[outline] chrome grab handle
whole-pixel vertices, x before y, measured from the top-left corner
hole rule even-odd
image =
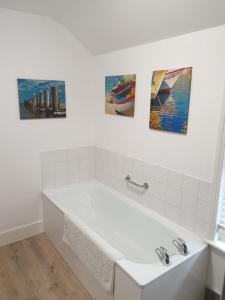
[[[135,182],[131,180],[130,174],[129,176],[128,174],[125,178],[125,181],[139,188],[143,188],[147,190],[149,188],[149,184],[146,182],[142,185]]]
[[[170,263],[170,257],[167,250],[163,247],[161,246],[160,248],[156,248],[155,251],[159,258],[161,262],[165,264],[165,265],[169,265]]]
[[[182,239],[178,237],[178,238],[172,241],[172,242],[177,249],[179,253],[186,256],[187,254],[188,256],[188,248],[186,242]]]

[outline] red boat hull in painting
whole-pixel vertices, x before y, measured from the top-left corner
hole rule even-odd
[[[129,91],[131,87],[131,84],[133,83],[128,82],[126,83],[120,84],[116,87],[113,90],[112,88],[112,92],[111,92],[114,97],[117,98],[121,97],[127,94],[127,91]]]
[[[158,93],[159,94],[165,95],[166,94],[170,94],[171,92],[171,88],[167,88],[165,89],[160,89]]]
[[[115,110],[116,112],[121,114],[125,113],[125,114],[129,111],[133,110],[134,109],[135,91],[135,82],[133,79],[132,81],[121,84],[114,88],[111,93],[114,105]]]
[[[186,68],[181,68],[181,69],[169,71],[167,71],[162,82],[159,90],[158,93],[159,94],[163,95],[164,94],[170,94],[173,87],[179,76],[185,69]]]

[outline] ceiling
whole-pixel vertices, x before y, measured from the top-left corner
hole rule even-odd
[[[88,50],[94,54],[100,54],[162,39],[219,25],[225,24],[225,0],[0,0],[0,7],[21,11],[48,17],[56,20],[69,29],[73,34]]]

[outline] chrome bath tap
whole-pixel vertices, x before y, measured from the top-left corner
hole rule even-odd
[[[170,264],[170,257],[167,250],[163,247],[161,246],[160,248],[156,248],[155,251],[158,256],[160,260],[163,264],[168,265]]]
[[[186,243],[183,239],[179,238],[175,239],[172,242],[177,249],[178,251],[181,255],[186,255],[184,256],[188,255],[188,248]]]

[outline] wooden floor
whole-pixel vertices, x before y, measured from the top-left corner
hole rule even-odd
[[[0,300],[92,300],[88,293],[81,284],[48,239],[45,234],[42,234],[37,236],[0,248]]]

